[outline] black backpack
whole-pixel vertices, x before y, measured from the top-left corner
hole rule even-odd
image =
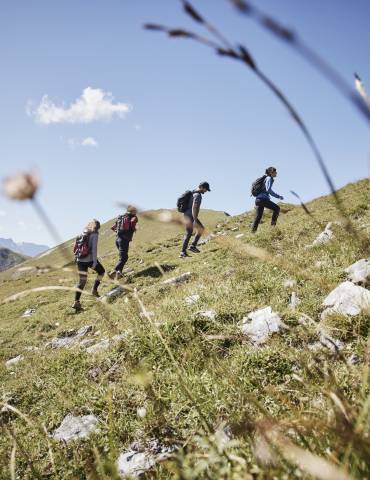
[[[251,190],[251,195],[255,197],[259,194],[265,191],[265,180],[267,177],[267,175],[263,175],[263,176],[258,178],[252,183]]]
[[[177,210],[182,213],[183,213],[188,209],[189,205],[190,198],[193,192],[189,190],[187,190],[178,198],[177,203]]]

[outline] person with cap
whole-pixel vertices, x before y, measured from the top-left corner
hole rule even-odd
[[[190,251],[194,253],[200,253],[197,245],[204,231],[204,227],[199,218],[200,208],[203,194],[211,191],[210,186],[208,182],[203,182],[199,184],[198,188],[190,192],[184,211],[184,216],[186,233],[183,240],[182,249],[180,254],[180,258],[184,258],[188,256],[187,251],[190,240],[194,230],[195,230],[195,237],[189,248]]]
[[[128,254],[129,246],[134,234],[138,220],[137,215],[137,210],[134,206],[128,205],[126,213],[118,216],[116,221],[111,228],[116,234],[116,244],[119,254],[119,261],[111,272],[108,273],[109,278],[114,279],[119,279],[123,277],[122,270],[128,259]]]

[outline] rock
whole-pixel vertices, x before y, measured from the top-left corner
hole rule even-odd
[[[324,244],[331,240],[333,238],[334,234],[331,228],[332,226],[332,222],[329,222],[326,226],[323,232],[321,232],[318,236],[313,242],[311,246],[316,246]]]
[[[211,236],[211,235],[208,236],[199,240],[198,245],[203,245],[209,243],[212,237]]]
[[[8,368],[10,368],[16,365],[24,359],[23,355],[19,355],[5,362],[5,366]]]
[[[71,330],[64,332],[58,337],[51,340],[46,346],[50,346],[50,347],[55,349],[69,347],[78,343],[80,339],[88,333],[91,332],[93,327],[90,325],[86,325],[88,326],[84,326],[77,330]]]
[[[22,315],[22,316],[20,317],[25,318],[33,316],[33,314],[37,311],[34,309],[27,309]]]
[[[237,239],[241,238],[245,235],[242,233],[240,234],[238,234],[234,237]]]
[[[212,319],[210,320],[214,320],[217,314],[216,313],[214,310],[202,310],[204,311],[199,311],[194,315]]]
[[[201,295],[195,294],[189,296],[184,299],[185,304],[190,306],[193,305],[199,301]]]
[[[132,445],[129,451],[122,452],[119,457],[117,463],[119,474],[124,478],[128,476],[133,477],[138,477],[153,467],[157,463],[166,459],[174,451],[174,447],[160,445],[157,440],[152,440],[147,449],[142,449],[136,445]]]
[[[267,307],[250,313],[247,317],[243,318],[242,322],[243,322],[241,329],[243,334],[247,335],[251,340],[253,342],[257,344],[261,344],[267,341],[268,337],[273,333],[279,331],[282,325],[281,319],[278,314],[272,311],[271,307]]]
[[[240,228],[236,226],[236,227],[231,228],[231,231],[238,231],[239,229]]]
[[[295,310],[297,306],[301,303],[301,301],[298,297],[296,293],[297,292],[292,292],[290,296],[289,304],[289,308],[292,310]]]
[[[121,285],[118,285],[118,286],[114,288],[108,292],[104,295],[100,297],[100,300],[104,302],[105,301],[109,301],[113,300],[122,294],[125,290]]]
[[[140,407],[138,408],[137,409],[137,416],[140,418],[145,418],[145,417],[147,413],[147,411],[145,407]]]
[[[361,259],[346,269],[345,268],[345,272],[348,273],[348,277],[351,282],[358,284],[367,285],[370,281],[370,259]]]
[[[297,283],[295,279],[288,279],[284,281],[283,286],[288,289],[291,288],[293,288],[296,284]]]
[[[68,442],[80,438],[85,438],[97,430],[98,420],[94,415],[79,416],[75,416],[68,414],[63,420],[61,424],[54,432],[51,436],[56,440],[62,440]]]
[[[102,340],[97,343],[92,345],[87,348],[86,347],[86,352],[90,353],[95,353],[98,351],[106,350],[109,346],[110,344],[110,340],[107,338],[103,338]]]
[[[327,315],[334,313],[353,316],[357,315],[369,309],[370,307],[370,291],[360,286],[355,285],[348,281],[346,281],[338,285],[325,299],[323,303],[323,307],[327,307],[322,314],[320,318],[325,319]]]
[[[319,340],[320,344],[324,346],[333,352],[337,352],[342,349],[343,349],[344,345],[340,340],[336,339],[334,339],[327,334],[323,332],[321,332]]]
[[[176,277],[171,278],[166,280],[162,282],[162,284],[167,285],[175,285],[180,284],[185,282],[191,278],[192,274],[191,272],[186,272]]]

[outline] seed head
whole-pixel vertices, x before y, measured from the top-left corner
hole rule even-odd
[[[9,199],[16,200],[25,200],[32,199],[37,191],[39,186],[39,181],[37,177],[33,174],[29,173],[18,173],[18,174],[5,178],[3,182],[3,192]]]

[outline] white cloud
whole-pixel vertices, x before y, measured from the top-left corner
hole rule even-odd
[[[81,146],[96,147],[98,147],[98,142],[92,137],[85,137],[81,142]]]
[[[94,137],[87,137],[80,140],[75,138],[70,138],[66,139],[66,142],[71,149],[74,149],[82,146],[83,147],[93,147],[95,148],[99,146],[98,142],[97,141]],[[60,140],[64,141],[62,136]]]
[[[97,88],[87,87],[83,91],[80,97],[67,107],[64,105],[58,106],[46,95],[43,96],[40,104],[35,108],[32,107],[32,103],[29,102],[26,109],[27,114],[34,117],[38,122],[45,125],[59,123],[88,123],[100,120],[110,120],[115,116],[122,118],[133,109],[129,104],[123,103],[114,103],[114,98],[111,92],[105,92],[101,89]]]
[[[2,217],[6,216],[6,212],[4,210],[0,210],[0,217]]]

